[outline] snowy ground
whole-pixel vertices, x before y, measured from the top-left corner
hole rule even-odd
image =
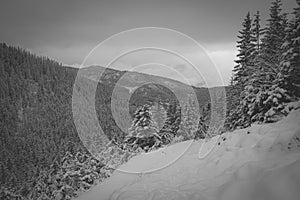
[[[189,141],[173,145],[167,148],[132,158],[129,162],[119,168],[121,171],[117,171],[108,179],[83,195],[78,199],[85,200],[187,200],[282,200],[300,200],[300,165],[300,109],[291,113],[288,117],[274,124],[256,125],[246,129],[238,130],[234,132],[224,134],[220,137],[215,137],[208,141]],[[199,149],[203,143],[203,150],[199,155]],[[216,145],[211,152],[207,151],[216,143]],[[136,174],[123,172],[123,171],[140,172]],[[176,161],[167,167],[164,167],[172,161]],[[181,156],[187,146],[189,147],[185,153]],[[206,157],[203,155],[210,152]]]

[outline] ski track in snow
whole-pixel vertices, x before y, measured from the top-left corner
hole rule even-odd
[[[254,125],[246,129],[237,130],[233,132],[223,134],[218,140],[220,145],[216,144],[215,148],[203,159],[199,159],[199,149],[204,142],[203,150],[210,145],[208,141],[188,141],[176,144],[169,147],[145,154],[140,155],[133,158],[127,163],[119,167],[119,170],[139,172],[138,174],[127,173],[120,171],[115,171],[112,176],[91,190],[81,195],[78,199],[83,200],[198,200],[252,200],[256,199],[273,200],[300,200],[300,152],[299,143],[295,143],[293,139],[297,134],[300,138],[300,109],[293,112],[286,118],[274,124]],[[180,156],[189,143],[191,144],[186,152],[175,162],[169,166],[149,173],[144,173],[155,167],[158,168]],[[210,142],[212,146],[216,142]]]

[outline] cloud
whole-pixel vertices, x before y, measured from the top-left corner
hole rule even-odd
[[[80,0],[53,0],[49,1],[31,0],[21,1],[15,0],[1,1],[0,14],[0,20],[1,26],[0,39],[10,44],[17,45],[41,55],[48,56],[60,62],[71,65],[81,63],[90,50],[102,41],[114,34],[133,28],[151,26],[171,28],[182,32],[192,37],[206,47],[208,53],[218,68],[225,82],[228,83],[234,62],[236,48],[234,43],[244,17],[248,11],[255,12],[260,9],[263,20],[268,17],[270,1],[264,2],[260,0],[228,0],[224,1],[216,0],[167,0],[163,1],[159,0],[148,1],[144,0],[91,0],[87,2]],[[214,66],[210,64],[203,53],[193,50],[187,42],[179,38],[175,39],[166,35],[158,34],[152,38],[157,39],[158,45],[163,44],[170,49],[180,48],[191,60],[195,60],[200,71],[205,74],[205,78],[214,80],[216,74],[208,73]],[[119,61],[129,66],[150,62],[154,58],[153,62],[158,61],[173,67],[194,83],[200,83],[204,80],[197,78],[188,64],[173,57],[165,55],[148,54],[149,57],[143,56]],[[123,39],[106,45],[106,51],[102,51],[100,56],[108,58],[102,62],[106,63],[121,52]],[[284,0],[283,11],[291,11],[296,5],[296,0]],[[125,41],[139,42],[144,38],[132,36]],[[96,58],[90,58],[91,64],[98,63]]]

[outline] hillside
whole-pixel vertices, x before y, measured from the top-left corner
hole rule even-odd
[[[115,90],[123,92],[117,97],[121,99],[130,96],[130,105],[142,105],[149,101],[154,102],[158,98],[162,98],[162,101],[171,101],[176,99],[174,92],[175,93],[186,95],[186,92],[191,90],[192,88],[197,96],[198,102],[200,107],[204,106],[208,102],[210,101],[210,96],[208,88],[200,88],[192,86],[187,85],[183,83],[169,78],[130,71],[120,71],[113,69],[107,69],[103,67],[99,66],[91,66],[80,69],[80,74],[90,80],[97,81],[102,84],[111,88],[120,88]],[[144,84],[147,82],[149,84]]]
[[[188,141],[170,146],[170,147],[153,152],[140,155],[133,158],[119,168],[111,177],[77,199],[82,200],[132,200],[136,199],[140,200],[147,199],[156,200],[160,199],[201,200],[211,199],[234,200],[263,199],[267,200],[282,199],[296,200],[299,199],[300,193],[298,188],[300,179],[299,168],[300,170],[300,129],[299,125],[300,117],[300,109],[292,112],[284,119],[274,124],[254,125],[248,128],[226,133],[220,136],[208,140],[192,141]],[[165,168],[159,169],[171,161],[182,153],[189,145],[188,150],[177,161]],[[211,152],[208,149],[214,148]]]
[[[0,155],[0,174],[1,190],[5,188],[16,192],[22,196],[27,196],[37,184],[36,179],[44,171],[49,171],[54,163],[60,168],[68,154],[74,155],[81,153],[91,158],[91,156],[82,143],[79,137],[73,120],[72,101],[73,85],[79,69],[67,67],[45,57],[39,57],[22,49],[1,43],[0,48],[0,129],[1,136]],[[164,78],[133,72],[128,74],[132,76],[121,86],[115,86],[124,72],[108,69],[103,74],[101,80],[97,85],[95,105],[99,122],[105,134],[109,139],[116,138],[122,142],[126,134],[116,125],[111,108],[111,97],[114,88],[121,88],[122,92],[116,98],[120,100],[125,96],[132,95],[129,104],[131,113],[141,104],[153,102],[159,98],[166,104],[177,104],[175,95],[166,87],[151,84],[145,85],[137,90],[130,92],[131,86],[135,84],[137,80],[149,77],[158,81],[171,83],[176,90],[183,91],[187,86],[179,82]],[[198,101],[200,105],[206,104],[209,98],[207,89],[194,88],[199,97]],[[81,77],[85,86],[94,84],[93,74],[88,73],[86,77]],[[85,91],[80,91],[85,102],[90,100],[86,95]],[[83,128],[91,131],[91,127],[84,125]],[[85,107],[78,105],[79,109],[86,111]],[[172,130],[177,131],[179,126],[173,126]],[[86,113],[86,118],[91,119],[90,113]],[[124,102],[120,101],[118,105],[122,108]],[[95,70],[104,70],[100,66]],[[175,114],[169,111],[169,115]]]
[[[0,200],[71,200],[75,198],[83,199],[138,200],[292,200],[300,199],[300,125],[300,0],[272,0],[268,8],[263,1],[245,1],[248,5],[231,2],[198,1],[146,2],[131,2],[96,1],[83,4],[79,1],[52,1],[49,5],[26,1],[23,6],[21,2],[9,1],[1,3],[0,12],[2,22],[0,34],[0,39],[25,48],[8,45],[0,41]],[[84,68],[72,68],[49,58],[55,58],[61,62],[71,64],[83,62]],[[139,27],[145,24],[157,24],[161,27]],[[136,27],[127,31],[125,27]],[[110,64],[112,69],[104,68]]]

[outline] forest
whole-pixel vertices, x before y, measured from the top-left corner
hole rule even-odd
[[[147,152],[176,143],[188,140],[198,140],[211,137],[225,132],[247,127],[254,123],[267,123],[276,122],[294,109],[292,102],[299,100],[300,94],[300,5],[289,13],[283,13],[281,0],[276,0],[271,3],[269,16],[263,28],[260,12],[246,14],[238,35],[237,45],[238,53],[233,70],[231,82],[226,88],[227,105],[225,126],[212,132],[208,131],[211,109],[209,93],[207,88],[193,88],[198,98],[198,104],[187,98],[187,105],[180,107],[176,98],[171,91],[160,85],[153,86],[147,85],[135,91],[130,100],[130,112],[132,119],[132,123],[128,125],[129,131],[128,136],[117,126],[112,114],[110,104],[112,93],[117,81],[121,78],[124,73],[116,70],[106,69],[103,76],[103,81],[99,82],[97,88],[95,105],[98,116],[107,116],[97,118],[107,137],[112,141],[106,150],[101,152],[97,158],[87,150],[78,136],[73,120],[72,109],[72,96],[74,83],[78,69],[65,66],[46,57],[37,56],[21,48],[1,43],[0,48],[0,176],[1,187],[0,192],[0,199],[71,199],[105,179],[109,177],[116,167],[126,162],[132,157],[142,152]],[[198,120],[193,109],[196,105],[200,105],[201,116]],[[93,80],[83,76],[84,84],[91,85]],[[180,115],[184,110],[188,114],[184,116]],[[94,142],[98,138],[89,138]],[[122,108],[122,101],[118,103]]]

